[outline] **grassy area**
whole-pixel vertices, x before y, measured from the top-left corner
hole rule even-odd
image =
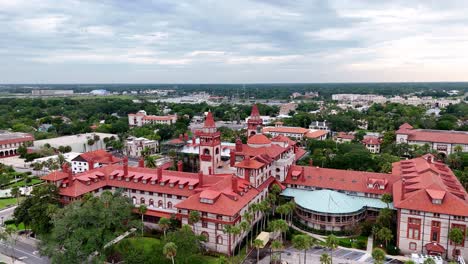
[[[25,227],[24,223],[20,223],[17,227],[15,224],[9,224],[6,226],[10,226],[17,230],[24,230],[25,228]]]
[[[6,208],[8,206],[12,206],[17,204],[17,199],[15,198],[6,198],[4,199],[0,199],[0,210]],[[23,198],[21,197],[19,198],[20,202],[21,202]]]
[[[5,188],[22,187],[24,187],[25,185],[24,179],[15,183],[5,186]],[[35,185],[43,182],[42,180],[34,178],[32,178],[30,182],[26,184],[26,186],[29,186]]]
[[[357,236],[353,237],[343,238],[338,238],[338,242],[340,246],[344,247],[362,249],[366,249],[367,245],[367,242],[368,238],[364,236]]]

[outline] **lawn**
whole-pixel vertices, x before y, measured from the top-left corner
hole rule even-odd
[[[5,188],[22,187],[26,186],[25,185],[25,184],[24,180],[22,180],[15,183],[5,186]],[[32,178],[30,182],[26,184],[28,186],[30,186],[38,184],[43,182],[42,180],[34,178]]]
[[[355,236],[357,237],[339,238],[338,237],[338,242],[340,246],[345,247],[351,248],[366,249],[367,243],[368,238],[365,236]]]
[[[12,227],[16,230],[25,230],[25,226],[24,223],[20,223],[17,227],[13,222],[13,224],[9,224],[6,226],[10,226]]]
[[[17,199],[15,198],[6,198],[4,199],[0,199],[0,210],[6,208],[8,206],[12,206],[17,204]],[[22,199],[20,196],[20,203]]]

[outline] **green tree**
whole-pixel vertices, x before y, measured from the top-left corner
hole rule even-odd
[[[189,221],[192,225],[195,232],[196,230],[195,231],[196,226],[196,222],[197,224],[200,221],[201,217],[201,216],[199,211],[190,211],[189,216]]]
[[[329,237],[328,235],[325,242],[326,246],[326,247],[330,249],[330,258],[331,264],[333,263],[333,250],[337,248],[338,246],[338,241],[337,237],[333,235],[329,235]]]
[[[170,242],[166,244],[165,245],[163,249],[163,254],[168,258],[172,260],[172,264],[176,263],[174,259],[177,254],[177,247],[175,243],[171,242]]]
[[[138,212],[140,213],[141,217],[141,235],[144,236],[144,216],[147,211],[147,206],[143,204],[141,204],[138,208]]]
[[[156,160],[154,156],[148,155],[146,156],[144,156],[145,166],[145,167],[150,168],[155,168],[157,167],[156,162]]]
[[[44,184],[36,187],[32,190],[31,195],[24,200],[15,210],[14,213],[15,223],[17,224],[23,223],[31,228],[35,233],[40,235],[49,233],[52,227],[51,218],[52,214],[57,210],[60,205],[59,194],[58,188],[52,184]]]
[[[20,187],[16,186],[12,188],[10,192],[11,195],[16,198],[17,201],[17,205],[19,205],[19,197],[21,193],[19,188]]]
[[[403,263],[405,264],[415,264],[417,263],[412,260],[408,260]]]
[[[332,258],[330,257],[331,256],[325,253],[323,253],[320,257],[320,263],[323,264],[332,264]]]
[[[431,258],[426,258],[423,263],[424,264],[436,264],[435,260]]]
[[[382,195],[381,200],[382,202],[386,203],[388,209],[389,207],[389,205],[393,200],[392,196],[389,194],[386,193]]]
[[[6,242],[6,243],[10,248],[12,252],[12,263],[15,263],[15,249],[17,241],[18,241],[19,235],[17,231],[14,227],[10,226],[7,226],[4,230],[3,228],[1,232],[0,230],[0,240],[2,240]]]
[[[253,243],[253,244],[257,251],[257,263],[259,263],[259,254],[260,248],[263,248],[264,246],[264,245],[263,241],[259,239],[255,239]]]
[[[165,239],[166,237],[166,231],[169,229],[170,225],[170,220],[166,218],[162,217],[161,217],[158,222],[159,227],[162,229],[164,236]]]
[[[304,264],[307,263],[306,260],[307,253],[306,255],[306,253],[308,249],[314,245],[314,241],[313,238],[308,235],[297,235],[293,237],[292,241],[293,247],[299,250],[303,250],[304,252]]]
[[[375,248],[372,252],[372,254],[371,254],[375,264],[383,264],[385,260],[386,256],[385,252],[381,249],[379,248]]]
[[[389,241],[391,241],[393,238],[393,236],[392,232],[389,228],[385,227],[381,227],[377,232],[375,235],[376,237],[379,241],[383,241],[385,242],[385,246],[387,246]]]
[[[89,261],[93,255],[102,253],[106,244],[119,235],[138,224],[131,220],[133,217],[132,212],[133,206],[131,202],[128,198],[122,196],[120,192],[112,193],[104,191],[99,198],[88,195],[81,200],[73,202],[61,209],[59,209],[53,214],[52,219],[53,227],[49,235],[44,237],[41,247],[41,252],[51,258],[52,263],[83,263]]]
[[[271,244],[271,248],[273,251],[275,255],[275,257],[278,252],[279,252],[279,263],[281,263],[281,251],[284,247],[283,243],[282,242],[278,240],[274,240]]]
[[[271,229],[276,232],[280,232],[280,241],[283,242],[283,233],[285,233],[289,230],[289,226],[285,220],[280,219],[270,222]]]
[[[454,242],[454,250],[456,253],[457,249],[457,246],[461,244],[463,242],[464,236],[463,231],[459,228],[451,228],[448,235],[449,239],[453,244]]]

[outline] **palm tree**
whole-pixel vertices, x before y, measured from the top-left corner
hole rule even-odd
[[[274,221],[273,221],[270,223],[273,231],[276,231],[280,232],[280,241],[283,242],[283,233],[285,233],[288,231],[289,227],[289,226],[285,220],[279,219]]]
[[[241,230],[240,226],[236,226],[238,225],[234,226],[233,226],[231,230],[232,234],[233,234],[234,238],[233,240],[235,241],[237,236],[239,236],[240,239]],[[240,252],[240,248],[241,244],[239,240],[238,243],[239,248],[238,253]],[[235,251],[234,249],[234,254],[232,255],[235,255]]]
[[[271,244],[271,246],[272,250],[276,253],[277,252],[279,252],[279,261],[281,264],[281,251],[284,247],[282,242],[278,240],[274,240]]]
[[[256,219],[257,213],[260,209],[259,208],[259,204],[252,204],[249,209],[252,213],[254,221],[254,223],[257,222],[256,225],[255,223],[256,229],[255,234],[257,234],[258,233],[258,219]]]
[[[253,243],[255,248],[256,248],[257,252],[257,263],[259,263],[259,252],[260,248],[263,248],[264,246],[264,245],[263,241],[259,239],[255,239]]]
[[[332,259],[328,254],[324,253],[320,256],[320,263],[323,264],[332,264]]]
[[[377,264],[383,264],[384,261],[386,256],[384,251],[383,250],[379,248],[375,248],[372,252],[372,258],[374,259],[374,263]]]
[[[163,254],[167,257],[165,258],[170,258],[172,260],[172,264],[174,264],[175,263],[174,258],[176,256],[177,252],[177,247],[175,243],[171,242],[170,242],[166,244],[165,245],[163,248]]]
[[[166,235],[166,230],[169,229],[170,225],[170,220],[166,218],[162,217],[162,219],[161,217],[158,223],[159,227],[163,230],[164,236],[165,239]]]
[[[251,227],[251,226],[253,218],[252,212],[251,214],[249,211],[247,211],[243,214],[242,218],[246,220],[245,221],[249,224],[249,232]],[[250,246],[252,246],[252,242],[253,232],[250,232],[251,233]],[[247,246],[246,249],[247,251]]]
[[[269,206],[267,202],[268,201],[263,201],[259,203],[259,211],[260,211],[262,215],[262,220],[261,218],[262,224],[262,230],[266,229],[265,228],[266,223],[266,219],[267,211],[269,210]]]
[[[92,147],[95,143],[95,141],[91,138],[89,138],[87,142],[87,143],[91,148],[92,151]]]
[[[460,145],[458,145],[454,147],[454,151],[458,153],[462,152],[463,151],[463,147]]]
[[[248,232],[250,228],[250,224],[245,220],[243,221],[239,224],[239,226],[242,231],[242,233],[243,233]],[[248,236],[247,238],[248,233],[247,233],[246,238],[246,245],[245,250],[247,255],[248,248],[248,244],[247,242],[248,240]]]
[[[287,210],[287,214],[289,217],[289,222],[292,222],[292,216],[296,206],[294,202],[292,201],[291,201],[286,204]]]
[[[229,225],[224,225],[224,230],[223,230],[225,234],[228,234],[228,241],[229,239],[228,245],[231,245],[231,238],[232,230],[233,226]],[[232,256],[230,247],[228,250],[228,255],[231,256]]]
[[[144,157],[145,165],[145,167],[150,168],[156,168],[157,166],[155,157],[150,155],[148,155]]]
[[[195,233],[195,224],[199,222],[201,218],[200,213],[197,211],[190,211],[189,216],[189,221],[192,225]]]
[[[287,214],[289,209],[287,208],[286,204],[282,204],[284,205],[281,205],[276,208],[276,212],[280,214],[280,218],[283,219],[283,215],[286,215]]]
[[[308,235],[303,235],[305,234],[301,235],[298,235],[294,236],[292,241],[293,245],[293,247],[299,250],[304,250],[304,264],[306,263],[306,253],[309,248],[314,244],[314,242],[313,238]]]
[[[146,205],[142,204],[141,204],[138,209],[139,213],[141,214],[142,228],[142,237],[144,234],[144,216],[147,211],[147,209]]]
[[[330,236],[327,236],[325,244],[326,244],[326,247],[330,249],[330,264],[334,263],[333,262],[333,250],[337,248],[338,246],[338,241],[337,237],[333,235],[328,235]]]
[[[385,203],[386,203],[387,207],[388,208],[389,208],[389,204],[393,201],[393,199],[391,195],[386,193],[387,194],[383,194],[381,198],[381,201]]]
[[[391,230],[390,229],[386,227],[383,227],[379,229],[375,235],[378,240],[383,241],[385,242],[385,246],[387,246],[389,241],[393,239],[393,235]]]

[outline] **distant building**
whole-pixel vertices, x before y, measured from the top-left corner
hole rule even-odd
[[[352,134],[351,134],[344,132],[338,132],[335,138],[335,141],[338,143],[348,143],[352,142],[355,138],[356,137]]]
[[[70,95],[74,94],[74,91],[72,90],[32,90],[32,95],[37,96],[55,96],[66,95]]]
[[[381,146],[381,142],[382,143],[380,139],[376,137],[372,137],[370,136],[363,139],[362,142],[368,150],[372,153],[380,153]]]
[[[109,91],[102,89],[96,89],[98,90],[93,90],[89,93],[92,95],[109,95],[110,93]]]
[[[130,126],[135,126],[140,127],[144,125],[151,124],[162,124],[169,125],[174,124],[177,120],[177,115],[158,116],[152,115],[147,115],[146,111],[142,110],[141,110],[134,114],[128,114],[128,121]]]
[[[328,131],[324,130],[318,130],[310,129],[299,127],[291,127],[283,126],[281,122],[277,122],[274,127],[265,127],[262,129],[262,133],[272,135],[270,136],[275,137],[281,135],[299,140],[310,139],[325,140],[327,137]]]
[[[60,155],[53,155],[51,156],[34,159],[31,163],[31,164],[47,162],[49,160],[59,161],[58,160],[58,156]],[[83,153],[69,152],[68,153],[64,153],[62,154],[66,161],[70,163],[72,163],[72,160],[78,156],[82,154]]]
[[[456,146],[461,146],[463,152],[468,152],[468,132],[462,131],[433,130],[425,129],[415,129],[407,123],[405,123],[399,127],[399,128],[396,132],[396,143],[406,143],[412,145],[418,145],[422,146],[426,144],[429,145],[430,149],[436,151],[445,155],[448,155],[454,152]]]
[[[77,156],[71,160],[72,170],[73,173],[79,173],[87,171],[91,169],[102,167],[104,165],[117,164],[121,162],[122,160],[103,150],[97,150],[88,152],[81,154]]]
[[[53,126],[52,124],[42,124],[38,127],[37,131],[42,132],[48,132],[49,129],[54,127]]]
[[[18,132],[13,132],[2,130],[0,130],[0,158],[5,157],[18,155],[17,151],[20,146],[24,144],[28,144],[33,142],[34,138],[31,134]]]
[[[105,149],[106,147],[104,142],[104,138],[118,138],[118,136],[114,134],[102,133],[87,133],[85,134],[81,134],[66,136],[59,137],[34,141],[33,147],[37,149],[47,144],[49,144],[51,147],[58,148],[61,146],[69,146],[72,148],[72,152],[77,152],[82,153],[94,150],[101,149]],[[94,144],[90,145],[89,144],[90,139],[94,140]],[[95,140],[98,136],[99,140]]]
[[[295,111],[298,105],[294,103],[285,103],[287,104],[283,104],[280,106],[279,115],[290,115],[288,114],[292,111]]]
[[[124,144],[125,144],[125,152],[128,157],[136,158],[140,158],[142,157],[141,152],[146,148],[150,149],[148,154],[153,154],[158,152],[159,142],[156,140],[151,140],[144,138],[128,137]]]
[[[326,121],[312,121],[310,125],[309,126],[310,129],[322,130],[326,130],[330,131],[330,126],[329,128],[330,123],[325,120]]]

